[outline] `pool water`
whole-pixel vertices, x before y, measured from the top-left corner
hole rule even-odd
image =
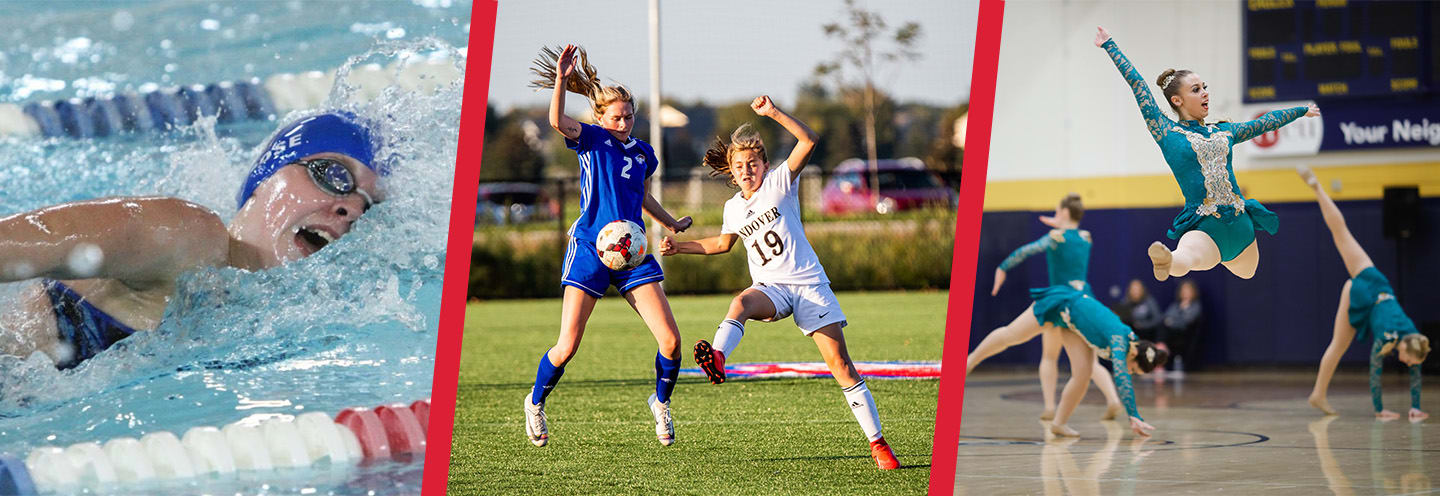
[[[318,411],[332,415],[347,407],[411,402],[431,395],[436,329],[462,89],[457,80],[432,92],[391,90],[365,102],[350,99],[343,70],[329,103],[381,122],[385,144],[378,155],[395,158],[396,169],[380,183],[388,198],[364,214],[349,234],[310,257],[279,268],[253,273],[228,268],[197,271],[184,276],[157,331],[141,333],[71,370],[57,371],[46,356],[0,357],[0,451],[22,455],[36,448],[169,431],[179,436],[191,427],[263,420]],[[112,2],[102,4],[0,4],[0,102],[17,103],[135,91],[149,85],[196,84],[372,63],[384,65],[413,56],[451,59],[461,71],[470,13],[468,1],[420,0],[412,2],[258,2],[254,3]],[[288,117],[217,126],[212,118],[178,129],[97,139],[0,137],[0,216],[62,202],[110,196],[159,195],[179,197],[206,206],[227,220],[235,213],[234,194],[254,160],[256,147]],[[336,494],[406,494],[420,491],[421,462],[382,461],[355,468],[318,467],[108,489],[117,492]],[[3,320],[25,283],[0,284],[0,339],[11,339]]]

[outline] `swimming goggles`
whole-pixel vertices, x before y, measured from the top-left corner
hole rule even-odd
[[[329,194],[342,197],[357,192],[364,200],[366,209],[373,205],[374,201],[366,192],[358,188],[353,173],[341,162],[333,159],[323,158],[319,158],[297,162],[308,170],[310,177],[317,187]]]

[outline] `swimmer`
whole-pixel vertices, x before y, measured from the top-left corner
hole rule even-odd
[[[1171,120],[1157,106],[1142,76],[1122,53],[1108,31],[1098,28],[1094,43],[1106,51],[1132,90],[1150,134],[1161,150],[1186,200],[1183,210],[1173,221],[1167,237],[1180,240],[1173,251],[1157,240],[1148,249],[1155,278],[1160,281],[1223,265],[1233,274],[1243,279],[1253,278],[1259,259],[1255,231],[1261,229],[1273,235],[1278,227],[1278,216],[1255,200],[1243,197],[1233,172],[1232,146],[1277,129],[1303,116],[1312,117],[1321,115],[1315,104],[1272,111],[1254,120],[1241,123],[1220,122],[1208,124],[1203,121],[1209,115],[1209,96],[1207,83],[1192,71],[1168,69],[1155,81],[1179,120]]]
[[[348,233],[357,219],[382,196],[376,184],[382,169],[376,164],[377,134],[362,120],[350,112],[335,111],[310,115],[284,126],[268,139],[236,196],[239,210],[227,226],[214,211],[182,199],[163,197],[121,197],[72,202],[0,218],[0,282],[37,281],[23,291],[20,311],[4,319],[16,333],[0,347],[0,352],[21,357],[42,351],[61,369],[70,369],[135,333],[158,327],[182,273],[205,267],[233,267],[257,272],[309,256]]]
[[[1429,415],[1420,410],[1421,364],[1430,352],[1430,343],[1427,337],[1419,333],[1413,321],[1404,313],[1388,281],[1375,267],[1368,255],[1354,238],[1337,206],[1324,190],[1311,170],[1302,166],[1297,172],[1316,195],[1323,217],[1350,277],[1342,287],[1331,341],[1323,355],[1314,387],[1308,401],[1310,405],[1328,415],[1336,415],[1327,398],[1329,384],[1341,357],[1353,340],[1371,338],[1369,381],[1375,415],[1380,420],[1393,420],[1401,416],[1383,407],[1381,384],[1384,357],[1392,352],[1408,368],[1411,402],[1408,418],[1413,421],[1423,420]]]

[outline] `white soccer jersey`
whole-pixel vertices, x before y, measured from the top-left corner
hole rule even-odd
[[[804,284],[829,284],[828,278],[805,234],[800,215],[797,186],[786,163],[783,162],[766,173],[759,189],[747,200],[740,191],[725,204],[721,233],[741,236],[740,244],[746,253],[753,283]]]

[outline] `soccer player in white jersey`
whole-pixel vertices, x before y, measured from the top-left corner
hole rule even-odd
[[[750,107],[759,115],[772,118],[798,139],[795,147],[782,165],[771,169],[763,142],[747,123],[734,132],[728,145],[719,139],[706,153],[704,163],[714,169],[713,176],[726,177],[741,190],[725,204],[721,235],[693,241],[676,241],[666,236],[659,247],[662,255],[687,254],[713,255],[727,252],[739,241],[746,252],[753,284],[733,299],[725,319],[717,328],[714,345],[702,340],[695,345],[695,359],[715,385],[725,382],[724,361],[732,355],[743,334],[746,320],[774,321],[791,316],[804,334],[813,338],[866,436],[870,439],[871,453],[881,470],[897,469],[900,464],[882,435],[877,409],[863,378],[856,369],[846,349],[843,331],[846,321],[826,275],[806,237],[799,212],[797,180],[815,146],[817,137],[806,125],[778,109],[767,95],[754,99]]]

